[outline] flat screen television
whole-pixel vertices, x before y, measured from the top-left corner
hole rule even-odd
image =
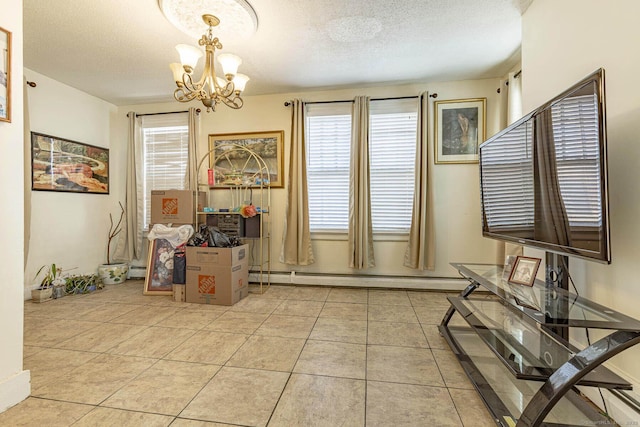
[[[554,98],[487,140],[479,146],[483,236],[541,249],[553,253],[595,260],[607,263],[611,263],[607,181],[607,157],[604,70],[599,69]]]

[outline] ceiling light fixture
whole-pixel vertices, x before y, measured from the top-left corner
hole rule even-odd
[[[221,22],[215,15],[205,14],[201,17],[209,27],[206,33],[199,39],[198,44],[205,47],[205,60],[203,73],[199,80],[194,82],[193,72],[199,59],[202,55],[202,50],[196,47],[182,44],[175,46],[180,55],[181,63],[174,63],[170,64],[177,87],[174,93],[174,98],[180,102],[188,102],[196,99],[201,101],[207,108],[207,112],[214,111],[217,104],[222,103],[231,108],[238,109],[243,106],[243,101],[240,95],[249,79],[246,75],[237,73],[238,66],[243,62],[238,56],[231,54],[218,54],[216,58],[215,51],[223,49],[218,37],[213,37],[213,29]],[[222,68],[224,78],[216,77],[215,64],[215,59],[217,59]]]

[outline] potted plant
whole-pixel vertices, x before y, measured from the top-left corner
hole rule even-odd
[[[103,264],[98,267],[98,274],[104,284],[115,284],[124,282],[126,279],[129,267],[127,263],[117,262],[112,263],[110,257],[111,245],[113,238],[121,232],[122,228],[121,228],[125,213],[124,207],[120,201],[119,204],[121,211],[118,222],[114,225],[112,214],[109,214],[110,222],[110,227],[108,235],[107,252],[107,263]]]
[[[97,274],[81,274],[79,275],[72,275],[65,278],[65,290],[67,294],[80,294],[89,293],[94,291],[103,287],[102,281]]]
[[[54,286],[57,286],[64,283],[64,279],[61,278],[61,269],[57,268],[55,264],[43,265],[36,274],[36,279],[44,270],[44,276],[41,281],[39,286],[31,291],[32,301],[39,303],[48,301],[52,299]]]

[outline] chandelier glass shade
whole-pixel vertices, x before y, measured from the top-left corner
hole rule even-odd
[[[212,15],[205,14],[201,17],[209,27],[206,33],[199,39],[198,44],[205,47],[204,69],[201,78],[195,81],[193,73],[199,59],[203,55],[202,50],[194,46],[181,44],[176,46],[181,63],[174,63],[170,64],[177,87],[174,92],[174,98],[180,102],[189,102],[193,100],[200,100],[207,109],[207,112],[214,111],[217,104],[222,103],[231,108],[238,109],[243,106],[243,101],[240,95],[249,79],[247,75],[236,73],[242,61],[238,56],[228,53],[215,55],[216,50],[222,50],[222,45],[217,37],[213,37],[213,28],[219,24],[219,19]],[[216,76],[215,60],[216,58],[222,69],[223,77]]]

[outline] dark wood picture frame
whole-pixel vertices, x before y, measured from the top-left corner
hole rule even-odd
[[[95,146],[54,136],[31,132],[31,138],[32,190],[104,194],[109,194],[109,149]]]
[[[522,256],[518,256],[514,264],[513,268],[509,277],[508,282],[514,284],[518,284],[526,286],[533,286],[540,263],[542,259]]]

